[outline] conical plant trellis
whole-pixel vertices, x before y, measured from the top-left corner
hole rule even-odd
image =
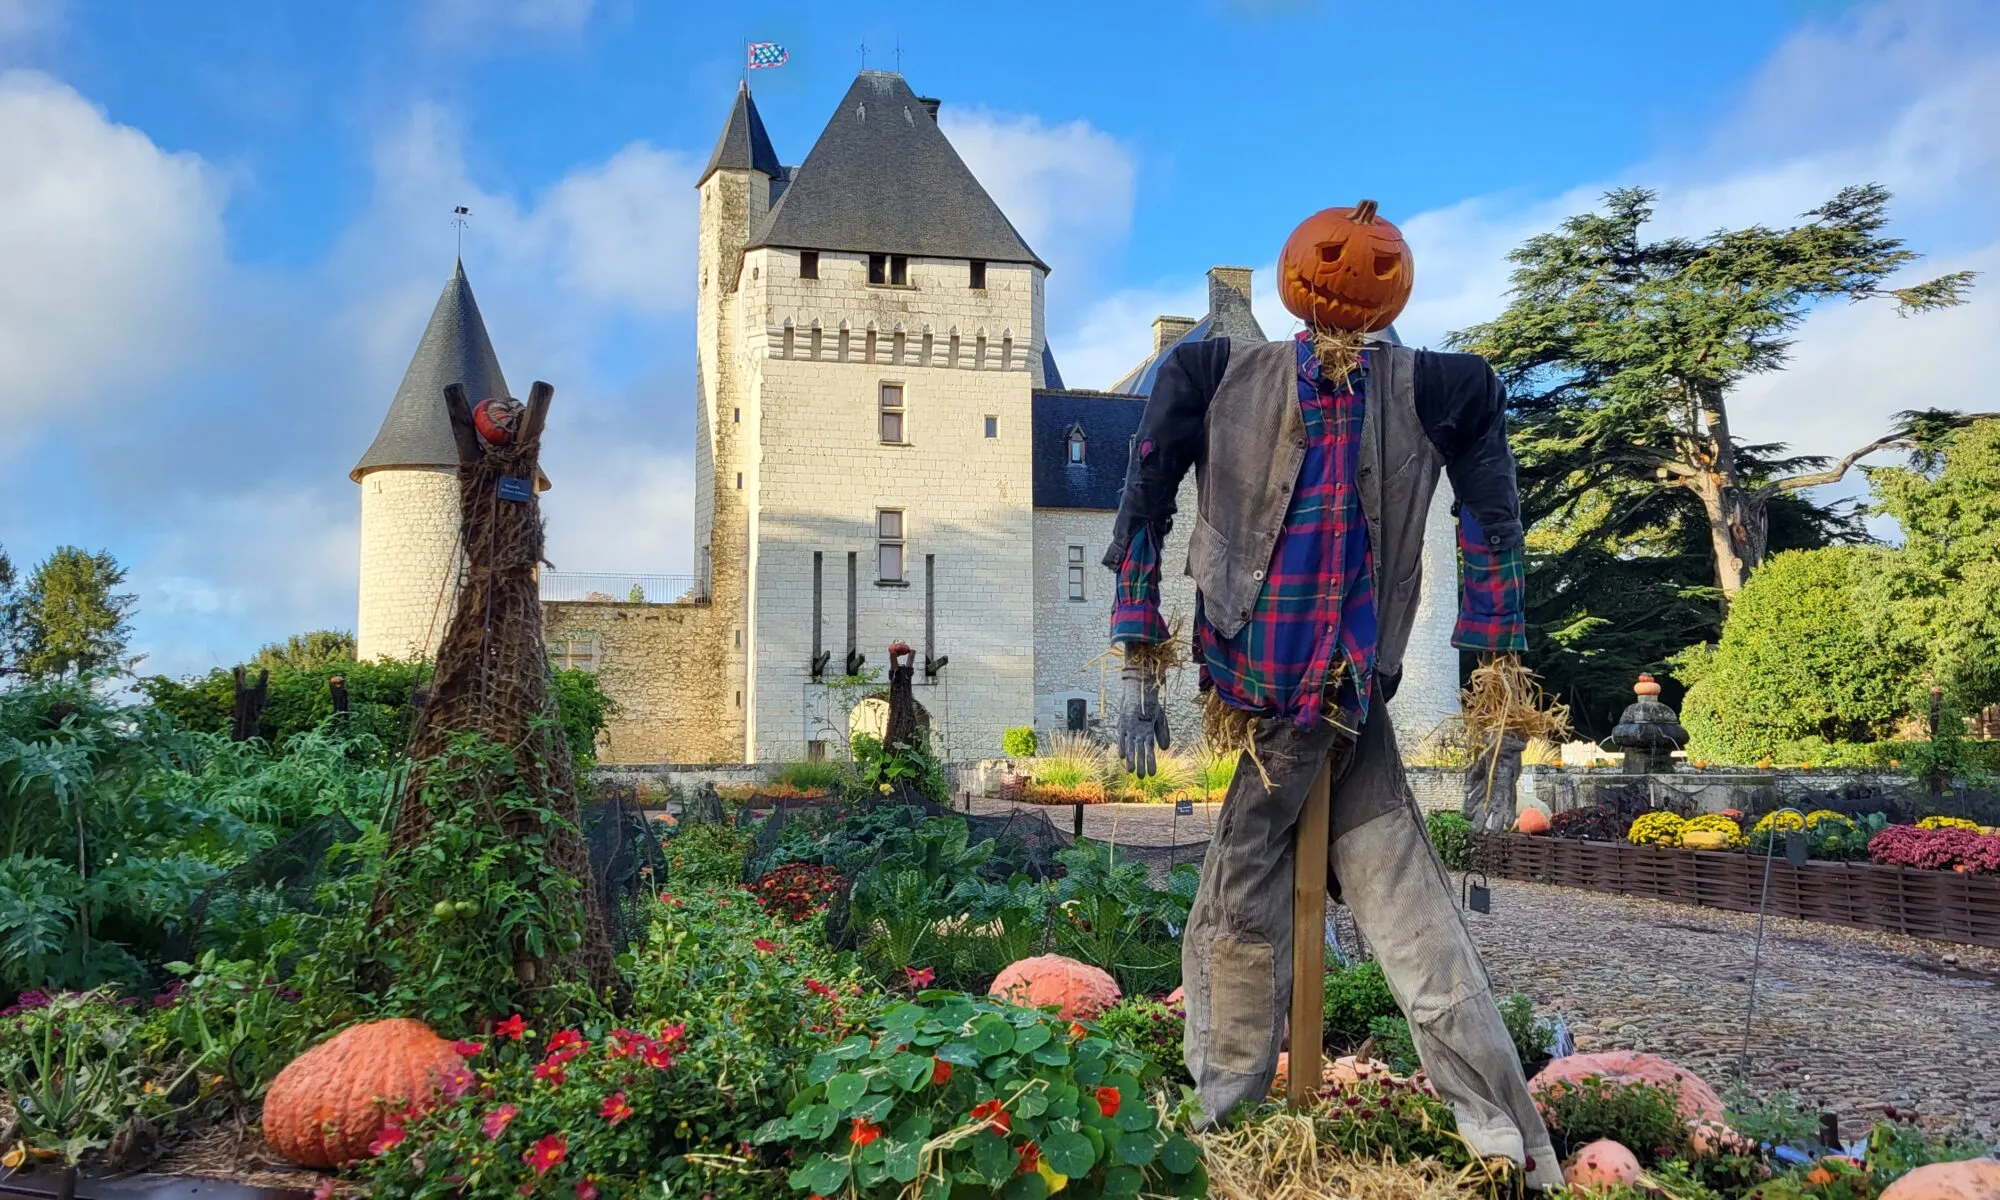
[[[524,945],[515,947],[515,978],[533,988],[563,977],[583,980],[598,990],[613,985],[614,971],[607,927],[578,823],[579,803],[573,765],[549,688],[550,670],[543,633],[537,569],[543,560],[544,532],[537,493],[539,448],[553,388],[536,381],[510,443],[496,446],[479,437],[465,391],[455,383],[444,390],[459,453],[461,580],[422,708],[413,727],[408,753],[413,764],[391,832],[390,860],[421,843],[433,824],[433,814],[422,799],[425,764],[447,753],[457,736],[470,733],[512,750],[519,781],[558,819],[547,828],[533,810],[507,809],[496,813],[506,836],[517,839],[540,835],[550,868],[579,881],[578,902],[584,907],[581,943],[570,948],[547,947],[537,956]],[[379,921],[396,909],[396,874],[392,866],[379,885],[372,910]]]

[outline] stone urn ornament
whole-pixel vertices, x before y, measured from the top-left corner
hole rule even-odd
[[[1652,675],[1641,673],[1634,687],[1635,702],[1626,708],[1611,733],[1611,739],[1625,751],[1624,770],[1626,774],[1670,773],[1676,768],[1671,754],[1686,744],[1688,736],[1673,710],[1658,699],[1662,688]]]

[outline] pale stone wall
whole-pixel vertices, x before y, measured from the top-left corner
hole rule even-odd
[[[599,649],[599,683],[617,706],[599,743],[599,760],[606,765],[671,762],[705,763],[741,761],[741,745],[730,722],[716,719],[715,696],[719,688],[715,676],[727,635],[717,635],[726,615],[707,605],[582,602],[543,602],[545,637],[552,648],[571,639],[594,639]]]
[[[396,468],[371,471],[362,477],[357,650],[358,659],[433,657],[450,618],[460,566],[458,478],[450,468]]]
[[[1408,752],[1419,744],[1458,713],[1460,652],[1450,645],[1458,614],[1458,570],[1456,522],[1451,513],[1453,498],[1448,481],[1441,479],[1426,521],[1419,605],[1403,662],[1402,679],[1390,708],[1400,745]]]
[[[1034,515],[1034,555],[1036,586],[1036,729],[1044,733],[1066,728],[1067,702],[1073,698],[1086,699],[1089,721],[1103,720],[1108,737],[1120,704],[1117,658],[1106,656],[1110,615],[1115,601],[1116,573],[1102,566],[1102,556],[1110,541],[1115,513],[1101,510],[1037,509]],[[1176,528],[1168,537],[1162,558],[1162,612],[1185,658],[1192,630],[1195,588],[1184,570],[1197,495],[1192,471],[1178,492]],[[1168,679],[1165,704],[1177,747],[1192,748],[1201,726],[1196,701],[1197,670],[1185,664]],[[1074,544],[1084,548],[1086,600],[1080,603],[1068,600],[1067,549]]]
[[[797,251],[761,248],[746,255],[741,290],[745,415],[757,453],[745,461],[745,498],[750,514],[750,737],[752,757],[765,762],[801,757],[814,737],[839,742],[823,689],[811,685],[813,553],[822,556],[822,643],[838,672],[846,651],[848,553],[857,555],[856,641],[871,669],[885,669],[889,643],[907,640],[923,656],[927,557],[934,572],[934,652],[952,660],[934,685],[919,680],[917,698],[930,714],[935,748],[945,758],[975,757],[996,751],[1003,729],[1032,721],[1034,624],[1030,453],[1031,389],[1041,369],[1040,273],[1028,265],[989,263],[985,290],[971,290],[965,260],[910,259],[908,287],[869,286],[865,255],[821,252],[818,279],[800,279]],[[875,519],[882,508],[905,513],[906,586],[877,582]],[[905,445],[883,445],[879,438],[879,387],[897,381],[906,389]],[[998,438],[983,436],[987,416],[998,418]]]

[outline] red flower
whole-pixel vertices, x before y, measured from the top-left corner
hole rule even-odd
[[[576,1183],[575,1192],[578,1200],[598,1200],[598,1190],[591,1178],[587,1176]]]
[[[529,1165],[538,1176],[545,1174],[566,1157],[566,1138],[561,1133],[545,1135],[533,1144],[523,1155],[523,1161]]]
[[[942,1086],[948,1083],[952,1076],[952,1065],[941,1059],[935,1059],[931,1076],[931,1082],[933,1086]]]
[[[835,993],[831,987],[815,979],[809,978],[804,982],[808,992],[827,998],[832,998]]]
[[[587,1044],[578,1030],[572,1029],[562,1030],[551,1036],[547,1048],[548,1053],[552,1056],[559,1051],[572,1048],[580,1051]]]
[[[371,1156],[379,1157],[405,1140],[407,1136],[406,1132],[399,1124],[386,1124],[370,1143],[368,1149]]]
[[[607,1051],[612,1057],[619,1058],[638,1057],[649,1040],[632,1030],[622,1028],[611,1031],[607,1036]]]
[[[1122,1100],[1121,1094],[1116,1087],[1097,1087],[1095,1091],[1095,1096],[1101,1115],[1107,1118],[1115,1116],[1119,1110]]]
[[[462,1057],[467,1058],[477,1057],[485,1048],[483,1043],[473,1041],[457,1040],[451,1043],[454,1051]]]
[[[549,1082],[552,1088],[559,1088],[566,1080],[566,1070],[562,1065],[549,1062],[544,1062],[537,1065],[534,1071],[534,1079],[539,1080],[545,1080]]]
[[[671,1045],[678,1042],[684,1037],[686,1030],[685,1022],[662,1027],[658,1036],[658,1041],[664,1045]]]
[[[471,1070],[461,1065],[446,1073],[442,1079],[442,1092],[447,1099],[455,1100],[466,1094],[472,1088],[476,1081],[475,1077]]]
[[[633,1115],[633,1110],[627,1101],[626,1095],[622,1090],[611,1094],[604,1099],[600,1111],[600,1116],[606,1119],[614,1126]]]
[[[853,1118],[849,1141],[858,1148],[865,1148],[881,1137],[882,1129],[863,1118]]]
[[[1004,1134],[1011,1129],[1011,1119],[1000,1100],[992,1099],[975,1106],[970,1115],[976,1120],[985,1122],[987,1127],[998,1133]]]
[[[1080,1040],[1086,1037],[1088,1032],[1086,1028],[1079,1023],[1072,1022],[1069,1028],[1069,1033],[1072,1039]]]
[[[758,938],[753,940],[753,945],[759,952],[770,953],[775,952],[778,948],[777,944],[767,939],[762,938]]]
[[[1026,1141],[1018,1149],[1019,1165],[1017,1169],[1017,1174],[1026,1174],[1034,1172],[1038,1167],[1040,1160],[1039,1147],[1034,1141]]]
[[[499,1023],[494,1030],[496,1034],[507,1036],[513,1040],[518,1041],[522,1039],[526,1032],[525,1019],[519,1014],[515,1014],[506,1020]]]
[[[935,971],[929,967],[920,969],[905,967],[904,970],[909,983],[914,987],[921,988],[929,986],[935,978]]]
[[[507,1127],[519,1114],[519,1107],[509,1104],[503,1104],[485,1114],[481,1121],[482,1132],[490,1139],[498,1139]]]

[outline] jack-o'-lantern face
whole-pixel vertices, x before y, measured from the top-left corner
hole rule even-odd
[[[1413,286],[1413,259],[1397,226],[1378,217],[1376,201],[1366,200],[1351,208],[1328,208],[1302,221],[1286,241],[1279,260],[1279,294],[1287,309],[1314,329],[1369,333],[1387,328],[1403,310]]]

